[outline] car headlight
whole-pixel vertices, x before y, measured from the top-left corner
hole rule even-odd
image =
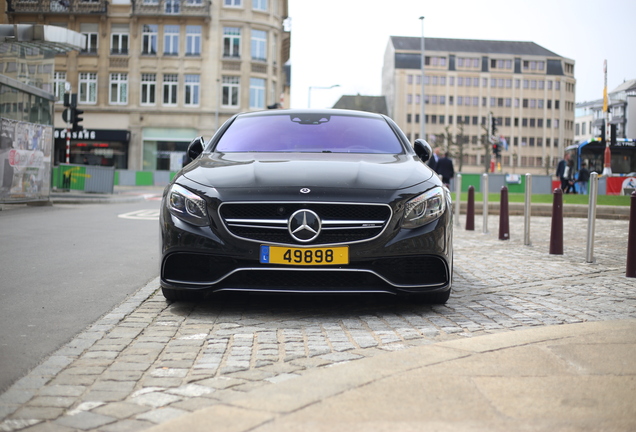
[[[181,186],[175,184],[169,189],[166,206],[167,204],[170,213],[182,220],[196,226],[205,226],[209,225],[209,221],[206,206],[206,201],[199,196]]]
[[[414,198],[407,202],[402,226],[409,229],[416,228],[429,223],[441,217],[446,208],[446,202],[443,187],[436,187]]]

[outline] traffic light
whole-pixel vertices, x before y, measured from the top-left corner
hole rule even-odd
[[[496,136],[497,132],[497,122],[496,118],[492,117],[491,118],[491,134],[492,136]]]
[[[610,145],[616,145],[617,141],[617,125],[615,124],[611,124],[610,127]]]
[[[501,149],[498,143],[494,143],[492,147],[493,153],[497,158],[499,158]]]
[[[72,123],[73,121],[73,108],[71,108],[69,107],[64,110],[62,114],[62,119],[63,117],[64,122],[68,123]]]
[[[73,107],[69,109],[73,110],[72,111],[72,116],[71,114],[72,120],[72,131],[79,131],[83,130],[83,126],[79,124],[84,120],[81,116],[84,112],[83,110],[80,110],[74,107]]]
[[[606,127],[604,122],[600,127],[600,133],[601,143],[604,147],[606,144]]]
[[[71,105],[70,95],[69,93],[65,93],[63,97],[63,103],[64,107],[70,107]]]

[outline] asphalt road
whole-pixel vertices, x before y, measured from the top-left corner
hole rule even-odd
[[[159,258],[159,230],[157,217],[160,201],[148,200],[130,203],[59,205],[45,207],[7,206],[0,214],[0,393],[38,364],[45,358],[116,306],[158,274]]]

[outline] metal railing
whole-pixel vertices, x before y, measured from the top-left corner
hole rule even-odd
[[[89,1],[83,0],[7,0],[7,14],[27,14],[31,13],[48,14],[107,14],[108,0],[93,0]]]
[[[140,16],[178,16],[201,17],[205,17],[210,15],[210,8],[211,2],[208,0],[134,0],[132,4],[133,6],[133,15]]]

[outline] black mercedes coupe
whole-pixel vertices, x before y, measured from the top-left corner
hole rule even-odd
[[[207,143],[199,136],[188,147],[188,156],[193,160],[178,173],[164,191],[161,209],[161,284],[163,295],[169,300],[184,300],[204,292],[231,291],[287,293],[388,293],[421,298],[430,303],[445,303],[450,296],[453,267],[451,196],[439,178],[425,163],[431,155],[431,147],[423,140],[416,140],[412,146],[400,128],[387,116],[348,110],[272,110],[235,115],[227,121]]]

